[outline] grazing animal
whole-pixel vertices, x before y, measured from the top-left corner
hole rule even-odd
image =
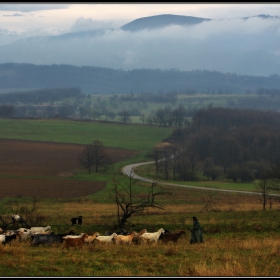
[[[54,232],[52,231],[43,231],[41,232],[37,232],[33,233],[31,232],[32,235],[41,234],[54,234]]]
[[[134,231],[128,235],[118,235],[114,237],[115,243],[118,244],[127,244],[129,246],[131,245],[133,237],[135,236],[136,232]]]
[[[13,215],[11,216],[12,222],[13,224],[18,223],[24,223],[25,222],[23,218],[19,215]]]
[[[31,232],[31,229],[24,228],[20,228],[15,231],[19,232]]]
[[[78,224],[79,225],[83,224],[82,223],[82,217],[84,216],[79,216],[77,217],[71,218],[70,220],[72,223],[72,225]]]
[[[97,236],[99,236],[99,233],[97,232],[93,233],[90,237],[90,235],[83,241],[86,243],[90,243],[88,244],[93,243]]]
[[[51,226],[48,226],[44,227],[31,227],[31,229],[30,229],[33,234],[36,233],[40,233],[48,231],[51,229]]]
[[[31,243],[32,246],[39,246],[40,244],[45,245],[43,244],[47,244],[49,245],[55,243],[60,243],[60,240],[58,236],[53,234],[35,234],[34,236],[33,234],[33,239]]]
[[[71,238],[80,238],[84,233],[79,234],[81,235],[72,235],[72,234],[61,237],[64,239]]]
[[[167,229],[164,229],[164,233],[161,233],[160,237],[159,238],[160,241],[162,239],[164,234],[166,233],[170,233],[171,232]]]
[[[16,234],[9,235],[1,234],[0,237],[0,242],[4,245],[6,245],[6,243],[10,243],[11,241],[16,240]]]
[[[15,234],[7,235],[6,234],[5,243],[6,244],[16,240],[17,235],[14,233]]]
[[[5,245],[6,243],[5,244],[6,235],[4,234],[0,234],[0,243]]]
[[[2,233],[5,234],[7,236],[8,235],[12,235],[17,233],[17,231],[15,230],[7,230]]]
[[[163,237],[162,238],[162,242],[166,244],[167,242],[172,241],[173,241],[175,245],[176,244],[178,240],[182,235],[182,234],[186,234],[184,230],[180,230],[179,232],[169,233],[164,233]]]
[[[21,232],[17,232],[17,236],[19,241],[21,242],[23,241],[25,242],[33,236],[31,232],[31,231],[26,232],[22,231],[24,232],[19,231]]]
[[[55,234],[60,238],[60,242],[62,243],[64,239],[62,239],[68,235],[74,236],[75,232],[72,230],[71,230],[67,233],[59,234]]]
[[[142,234],[147,232],[147,230],[146,229],[142,229],[139,233],[137,233],[133,236],[132,241],[133,242],[137,244],[138,244],[139,238]]]
[[[113,243],[113,239],[118,235],[115,233],[110,234],[112,235],[106,236],[108,235],[103,236],[99,235],[100,236],[97,236],[95,240],[100,244],[100,243],[105,244],[111,244]]]
[[[153,243],[157,244],[157,243],[159,239],[159,235],[160,237],[161,233],[164,233],[164,229],[162,228],[161,228],[156,232],[148,232],[144,233],[139,237],[139,241],[141,244],[148,243],[148,244]]]
[[[83,245],[86,238],[88,238],[88,234],[87,233],[83,233],[83,235],[81,237],[77,238],[66,238],[65,240],[64,247],[63,245],[62,249],[67,248],[67,251],[69,247],[78,247],[80,250],[82,246]]]

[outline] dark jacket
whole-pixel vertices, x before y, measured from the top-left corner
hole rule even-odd
[[[191,230],[191,235],[190,244],[199,243],[204,243],[203,232],[203,230],[198,221],[199,220],[195,220],[193,223],[193,228]]]

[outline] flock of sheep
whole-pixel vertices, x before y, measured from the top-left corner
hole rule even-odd
[[[10,230],[4,231],[0,228],[0,242],[4,245],[13,241],[17,240],[21,242],[26,242],[29,238],[32,246],[38,246],[42,244],[64,243],[61,249],[72,247],[76,247],[81,248],[84,243],[92,243],[94,242],[100,244],[124,244],[131,245],[132,243],[139,244],[149,244],[153,243],[157,244],[158,240],[162,240],[163,244],[171,241],[176,244],[181,235],[186,233],[182,229],[181,231],[172,233],[162,228],[155,232],[148,232],[145,228],[139,232],[132,231],[132,232],[125,234],[118,234],[115,232],[111,234],[105,235],[100,235],[97,231],[90,235],[86,233],[82,233],[79,235],[75,235],[74,231],[69,231],[68,233],[58,234],[51,231],[51,226],[47,226],[45,227],[31,227],[30,229],[24,228],[20,228],[16,230]]]

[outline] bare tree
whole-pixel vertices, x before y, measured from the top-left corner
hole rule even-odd
[[[272,205],[272,197],[270,193],[271,189],[271,179],[267,176],[263,175],[261,179],[255,184],[257,192],[256,194],[258,198],[262,204],[263,210],[266,210],[267,203],[269,202],[270,206],[271,209]]]
[[[14,206],[2,208],[0,209],[1,213],[0,218],[1,227],[6,230],[8,226],[12,224],[16,228],[18,228],[18,224],[20,224],[28,228],[35,226],[43,225],[45,223],[46,217],[41,214],[39,210],[38,203],[37,199],[33,196],[31,206],[28,206],[24,204],[17,204]],[[19,222],[14,223],[11,218],[11,214],[16,214],[21,216],[22,220]]]
[[[156,202],[156,197],[160,195],[166,194],[170,194],[170,193],[157,188],[157,182],[152,182],[147,194],[141,194],[137,192],[135,187],[138,181],[137,179],[133,179],[132,175],[133,171],[132,170],[127,182],[120,182],[114,177],[113,182],[114,187],[113,191],[110,195],[112,199],[116,203],[117,207],[117,214],[118,224],[120,228],[124,228],[124,227],[128,220],[132,215],[137,213],[141,213],[148,208],[157,208],[163,210],[166,208],[162,205]]]
[[[111,161],[109,157],[106,152],[105,148],[100,140],[94,140],[92,144],[89,144],[85,146],[82,152],[79,156],[79,161],[80,165],[81,165],[87,169],[89,174],[91,173],[91,167],[95,166],[95,171],[97,174],[100,170],[101,171],[105,172],[110,166],[111,165]]]

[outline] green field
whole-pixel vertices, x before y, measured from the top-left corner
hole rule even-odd
[[[96,139],[102,141],[104,146],[108,147],[129,149],[136,150],[151,150],[153,146],[160,142],[171,135],[173,129],[169,127],[148,126],[117,123],[86,121],[81,121],[45,119],[32,120],[20,119],[22,120],[8,119],[0,119],[0,137],[10,139],[32,140],[68,143],[87,144],[91,143]]]

